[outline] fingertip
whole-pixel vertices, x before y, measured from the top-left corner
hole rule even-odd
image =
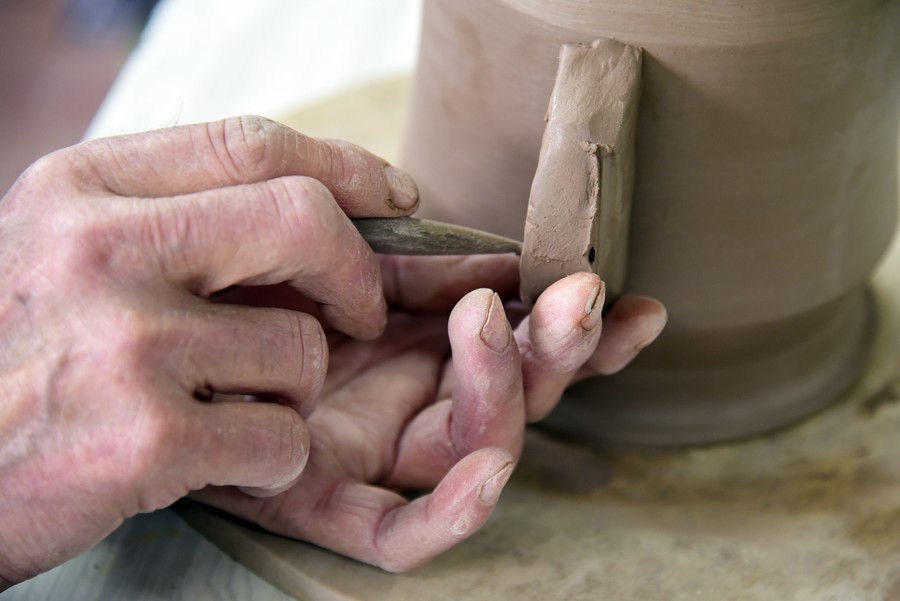
[[[429,503],[434,519],[434,526],[444,530],[443,536],[457,541],[465,539],[475,533],[489,518],[514,470],[515,460],[509,452],[500,447],[486,447],[473,452],[463,458],[451,469],[433,492]]]
[[[602,336],[602,307],[605,297],[605,285],[596,274],[583,272],[570,275],[554,283],[538,298],[529,317],[517,328],[516,338],[522,351],[523,363],[522,367],[527,415],[526,419],[530,423],[538,421],[550,413],[578,370],[591,358]]]
[[[235,488],[251,497],[260,498],[270,498],[283,493],[290,489],[296,482],[299,478],[299,476],[292,481],[284,485],[269,488],[263,487],[249,487],[239,486]]]
[[[668,315],[667,310],[664,305],[655,299],[644,297],[644,299],[647,304],[647,312],[648,318],[645,327],[645,336],[643,340],[638,343],[638,350],[641,350],[656,340],[663,333],[668,321]]]
[[[588,363],[595,372],[601,375],[610,375],[623,369],[637,356],[639,352],[659,337],[667,322],[667,311],[659,301],[645,296],[627,295],[617,300],[605,317],[605,333],[601,338],[593,355]]]
[[[668,318],[667,310],[663,304],[657,300],[650,297],[635,295],[626,295],[619,299],[611,308],[607,318],[611,321],[623,322],[628,323],[631,330],[631,337],[634,342],[635,350],[641,350],[653,342],[662,332],[667,324]]]
[[[473,534],[486,521],[498,500],[515,467],[515,459],[510,452],[500,447],[485,447],[466,455],[453,466],[439,483],[428,500],[432,526],[457,540],[461,540]]]
[[[299,326],[294,344],[300,346],[301,352],[300,364],[297,368],[299,372],[299,378],[298,389],[305,392],[301,398],[296,399],[291,405],[304,419],[310,415],[318,404],[323,390],[329,362],[329,347],[325,333],[319,320],[307,314],[295,313],[294,318],[298,320]]]
[[[492,293],[490,299],[490,303],[486,311],[486,316],[479,333],[479,337],[486,347],[497,354],[503,354],[510,346],[512,338],[512,332],[504,310],[502,301],[496,293]]]
[[[354,308],[346,308],[334,306],[322,306],[321,310],[324,318],[331,327],[357,340],[364,341],[370,341],[379,338],[384,332],[388,320],[387,307],[383,300],[372,306],[365,307],[361,304]]]
[[[582,316],[590,314],[596,306],[602,309],[605,298],[605,285],[599,276],[590,272],[579,272],[567,276],[555,282],[545,290],[535,302],[535,306],[555,304],[562,302],[567,305],[580,303],[580,313],[576,313],[580,321]]]
[[[200,408],[198,431],[198,465],[207,475],[199,477],[202,483],[220,486],[233,485],[253,496],[262,497],[275,495],[291,487],[303,473],[309,457],[310,435],[305,420],[293,409],[276,403],[227,401],[218,403],[205,403]]]
[[[502,449],[490,449],[499,452],[492,462],[500,466],[490,472],[487,478],[485,478],[479,490],[478,497],[479,502],[486,506],[492,507],[496,505],[505,486],[512,474],[515,467],[514,459],[511,455]]]
[[[417,207],[419,202],[418,188],[412,177],[406,172],[388,163],[383,159],[360,146],[340,139],[314,139],[312,143],[320,149],[322,158],[321,179],[331,190],[342,209],[351,217],[393,217],[411,214]]]
[[[606,287],[604,282],[598,278],[592,287],[586,298],[585,309],[585,314],[580,323],[582,329],[589,332],[601,325],[602,319],[602,308],[605,301],[606,293]]]
[[[605,284],[595,273],[581,272],[566,277],[554,283],[537,299],[530,318],[529,334],[534,351],[540,356],[549,360],[564,371],[576,369],[588,356],[601,333],[602,325],[602,307],[605,300]]]
[[[389,193],[388,203],[404,214],[408,214],[413,213],[418,206],[419,202],[419,192],[416,184],[411,175],[400,169],[391,165],[386,165],[383,170],[386,186]]]
[[[291,427],[292,431],[290,450],[285,473],[270,484],[259,486],[238,486],[237,488],[250,496],[261,498],[269,498],[285,492],[295,485],[302,475],[308,462],[310,447],[310,434],[305,421],[296,414],[292,419]]]
[[[494,292],[492,289],[486,287],[482,287],[470,291],[461,298],[454,309],[454,311],[462,310],[459,308],[471,305],[477,305],[486,306]]]
[[[448,327],[452,340],[455,332],[462,330],[469,332],[480,332],[489,312],[495,293],[489,288],[479,288],[469,292],[462,297],[451,310]]]
[[[525,416],[521,357],[500,299],[491,289],[483,288],[468,293],[455,307],[448,323],[454,378],[452,419],[449,426],[454,448],[461,453],[487,446],[496,446],[510,449],[518,453],[521,449]]]

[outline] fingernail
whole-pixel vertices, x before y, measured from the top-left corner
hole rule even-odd
[[[508,348],[511,340],[511,331],[503,309],[502,302],[497,294],[493,292],[490,306],[487,312],[487,316],[480,332],[480,337],[487,347],[496,353],[502,353]]]
[[[512,463],[507,463],[497,472],[485,481],[479,492],[479,501],[485,505],[491,506],[496,505],[503,489],[512,474],[514,466]]]
[[[586,331],[591,331],[600,324],[602,316],[602,309],[605,298],[605,283],[600,281],[598,285],[592,289],[591,293],[587,297],[585,308],[586,315],[581,319],[581,327]]]
[[[646,336],[634,347],[635,351],[639,351],[650,345],[660,334],[664,328],[667,322],[667,314],[664,310],[661,314],[655,315],[648,319],[644,327],[646,328],[647,332]]]
[[[409,174],[402,170],[387,164],[384,168],[384,174],[391,195],[389,200],[392,204],[401,209],[406,210],[414,208],[418,203],[419,195],[416,183]]]

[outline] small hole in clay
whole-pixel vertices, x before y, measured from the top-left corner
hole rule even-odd
[[[593,264],[595,261],[596,256],[595,247],[590,247],[588,255],[588,259],[589,263]]]

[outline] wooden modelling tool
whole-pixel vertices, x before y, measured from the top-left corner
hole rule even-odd
[[[408,217],[398,218],[359,218],[351,220],[364,239],[376,253],[404,255],[450,255],[522,253],[522,242],[475,229],[434,221]]]

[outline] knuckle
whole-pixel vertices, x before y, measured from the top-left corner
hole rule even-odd
[[[51,253],[46,256],[47,266],[55,276],[65,280],[71,277],[82,277],[87,273],[99,271],[109,264],[116,244],[114,242],[116,225],[109,220],[104,219],[82,206],[67,204],[58,207],[48,214],[41,229],[44,236],[54,240]]]
[[[322,163],[326,168],[326,177],[333,182],[343,182],[354,177],[355,170],[354,151],[354,147],[346,143],[336,140],[321,140],[320,149]]]
[[[302,246],[323,251],[335,245],[341,238],[345,225],[327,188],[320,182],[311,178],[294,176],[279,178],[270,182],[268,188],[281,225],[285,242],[292,247]],[[334,257],[334,253],[319,252],[319,256],[325,258]]]
[[[344,203],[354,204],[377,200],[381,203],[389,192],[383,191],[380,183],[383,177],[384,162],[376,157],[360,146],[341,140],[322,140],[321,144],[324,164],[326,168],[323,176],[334,188],[335,195]]]
[[[300,135],[296,142],[298,153],[309,168],[309,173],[333,185],[340,186],[347,179],[353,177],[355,161],[353,155],[353,149],[359,148],[343,140],[311,137]]]
[[[0,203],[0,215],[8,215],[23,209],[37,205],[44,211],[62,204],[72,196],[71,190],[75,174],[69,174],[72,170],[70,153],[64,149],[45,155],[33,163],[18,177]],[[35,217],[43,218],[43,214]]]
[[[251,181],[257,179],[266,179],[276,173],[281,166],[285,146],[286,128],[276,122],[266,118],[257,116],[241,116],[226,119],[222,121],[208,124],[208,133],[211,146],[224,171],[240,181]]]
[[[160,339],[157,329],[151,320],[126,307],[117,307],[115,318],[117,327],[103,334],[104,354],[108,356],[109,360],[120,364],[126,369],[139,373],[144,370]]]
[[[51,177],[64,169],[62,155],[59,151],[42,157],[30,165],[20,176],[16,182],[19,187],[39,192],[46,188],[49,182]]]
[[[207,233],[205,229],[197,226],[199,220],[196,213],[187,204],[169,207],[165,209],[151,204],[145,207],[139,218],[125,226],[136,232],[135,237],[139,242],[141,248],[148,249],[151,257],[155,258],[167,273],[179,273],[179,265],[183,265],[187,256],[195,249],[203,248],[204,237]]]
[[[72,149],[62,149],[47,154],[38,159],[25,171],[24,176],[30,179],[34,178],[35,182],[46,182],[49,176],[57,176],[62,173],[67,173],[73,169],[72,153]]]

